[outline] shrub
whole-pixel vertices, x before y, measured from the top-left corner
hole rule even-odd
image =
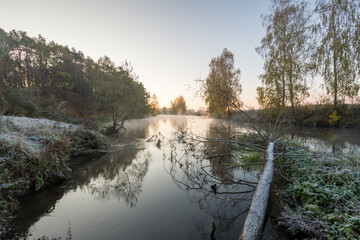
[[[329,118],[328,123],[332,126],[338,123],[338,122],[341,118],[341,116],[337,115],[337,111],[333,111],[329,116]]]
[[[6,144],[2,142],[0,144],[0,152],[2,156],[0,163],[0,213],[1,217],[0,226],[0,237],[5,232],[8,221],[12,219],[13,217],[12,213],[17,209],[19,204],[17,198],[28,190],[33,191],[37,191],[41,189],[45,186],[51,183],[67,177],[70,171],[68,167],[68,161],[70,157],[70,141],[64,137],[63,139],[54,140],[50,140],[40,154],[36,153],[30,153],[23,147],[21,142],[19,141],[12,145]]]
[[[2,106],[6,104],[6,113],[12,115],[24,115],[28,117],[33,117],[37,114],[37,109],[35,105],[29,100],[24,99],[19,93],[16,89],[9,88],[4,94],[4,98]]]

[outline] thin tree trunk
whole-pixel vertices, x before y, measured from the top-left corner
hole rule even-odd
[[[293,81],[292,70],[292,62],[290,65],[289,82],[290,99],[291,103],[291,114],[293,119],[295,119],[295,114],[294,97],[293,83],[292,79]]]
[[[284,42],[286,41],[286,30],[284,26],[285,24],[283,20],[281,24],[283,28],[282,33],[283,37],[282,42],[283,40],[282,49],[282,66],[281,70],[282,80],[282,88],[283,86],[282,93],[282,107],[286,106],[285,105],[286,93],[285,77],[286,55],[285,56],[286,50]]]
[[[338,87],[337,64],[336,66],[337,60],[337,38],[336,34],[337,34],[336,30],[335,19],[335,11],[333,6],[332,11],[332,27],[333,33],[332,31],[333,37],[333,61],[334,79],[334,105],[335,109],[337,108],[338,96]]]
[[[30,87],[31,85],[31,75],[30,64],[30,60],[27,54],[26,59],[26,71],[27,83],[27,87]]]
[[[243,229],[239,239],[242,240],[253,240],[260,239],[265,216],[270,189],[270,187],[272,180],[274,168],[274,143],[270,142],[267,147],[266,160],[267,160],[262,174],[255,191],[249,211],[249,212],[245,221]]]
[[[334,48],[333,64],[334,72],[334,106],[336,110],[337,106],[337,103],[338,99],[337,101],[338,89],[338,78],[337,74],[336,59],[336,53]]]
[[[285,86],[285,77],[284,70],[282,70],[282,107],[286,106],[285,105],[286,87]]]

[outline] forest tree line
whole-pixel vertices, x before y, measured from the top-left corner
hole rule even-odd
[[[93,110],[102,112],[110,116],[116,129],[126,119],[132,117],[139,117],[154,111],[150,96],[134,72],[130,64],[126,61],[120,66],[116,66],[109,57],[105,56],[100,58],[96,61],[89,57],[86,57],[83,52],[52,42],[47,42],[45,38],[40,35],[37,37],[29,37],[26,32],[13,30],[9,32],[0,29],[0,76],[2,92],[2,97],[1,101],[4,112],[8,111],[4,107],[6,100],[6,90],[27,88],[40,89],[42,94],[53,94],[61,99],[64,95],[71,96],[64,100],[74,101],[80,116],[86,111]]]

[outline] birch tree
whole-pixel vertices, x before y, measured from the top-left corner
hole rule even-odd
[[[265,59],[264,68],[264,72],[260,77],[264,86],[258,88],[258,100],[261,106],[266,107],[282,107],[286,106],[288,100],[290,101],[292,117],[295,113],[295,106],[303,97],[308,95],[307,79],[311,69],[310,59],[312,48],[310,41],[310,15],[308,11],[308,4],[302,1],[300,2],[293,0],[273,0],[269,15],[263,15],[263,24],[266,29],[266,36],[262,39],[261,46],[255,50]]]
[[[317,0],[315,11],[319,19],[319,23],[315,27],[319,40],[318,48],[316,54],[316,59],[319,66],[319,71],[324,80],[324,86],[328,94],[333,95],[334,107],[336,108],[340,98],[344,101],[346,97],[352,97],[358,94],[359,88],[359,84],[356,80],[356,74],[359,73],[359,62],[356,62],[356,57],[359,61],[359,49],[359,16],[360,0],[343,0],[339,1],[331,0]]]

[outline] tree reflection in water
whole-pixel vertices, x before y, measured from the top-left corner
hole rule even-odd
[[[73,161],[73,175],[71,180],[59,185],[51,186],[41,191],[23,197],[20,215],[14,222],[14,236],[8,239],[18,239],[22,236],[35,236],[35,228],[42,229],[37,238],[48,232],[48,223],[55,223],[53,230],[49,230],[49,234],[66,237],[69,219],[74,234],[85,231],[83,226],[89,226],[84,236],[94,236],[93,228],[105,235],[119,236],[118,228],[113,228],[111,224],[123,221],[119,226],[127,227],[128,235],[124,230],[122,238],[131,239],[139,230],[139,223],[145,229],[144,222],[153,233],[145,232],[148,239],[160,239],[158,233],[165,234],[166,229],[156,227],[162,225],[177,228],[177,238],[200,239],[215,237],[219,239],[233,239],[239,236],[252,195],[259,171],[251,170],[254,165],[249,164],[246,170],[235,164],[247,162],[231,154],[232,148],[223,141],[202,141],[206,139],[231,139],[235,132],[245,132],[247,127],[234,124],[229,128],[228,122],[198,117],[172,116],[168,115],[141,120],[130,120],[127,125],[128,131],[114,141],[120,149],[126,149],[99,158],[92,156],[84,161]],[[339,154],[340,151],[350,155],[359,156],[359,131],[340,129],[300,129],[296,128],[294,138],[311,147]],[[178,194],[179,189],[187,194],[192,204],[182,198],[183,194]],[[105,226],[100,221],[105,215],[110,220]],[[161,139],[161,150],[155,147],[157,139]],[[141,142],[146,149],[134,149]],[[146,203],[140,207],[140,193]],[[172,182],[168,183],[170,175],[176,185],[175,190]],[[162,172],[161,163],[169,175]],[[171,229],[166,237],[176,233]],[[329,134],[337,134],[328,141]],[[94,210],[92,206],[104,206]],[[71,218],[67,219],[62,217],[70,214]],[[169,204],[162,206],[167,201],[173,201]],[[146,141],[153,135],[153,141]],[[128,209],[136,206],[139,210]],[[173,131],[178,131],[172,139]],[[168,212],[160,212],[167,207]],[[94,228],[92,222],[100,228]],[[131,219],[128,216],[138,216]],[[142,181],[147,181],[146,186]],[[195,214],[196,220],[192,221]]]
[[[10,239],[26,238],[30,233],[32,225],[37,222],[43,217],[52,213],[56,207],[57,203],[66,193],[79,190],[94,195],[96,200],[105,201],[112,199],[123,200],[128,207],[134,208],[142,191],[144,178],[148,171],[151,157],[149,152],[138,148],[134,145],[130,144],[127,149],[111,153],[93,161],[91,159],[78,161],[73,158],[73,163],[77,163],[73,168],[72,179],[63,184],[51,186],[42,191],[23,197],[21,213],[13,222],[14,230],[11,234]],[[149,130],[147,124],[143,124],[136,128],[130,129],[127,134],[131,140],[147,136]]]
[[[144,178],[148,171],[151,156],[148,152],[132,150],[128,150],[109,154],[101,161],[106,161],[106,164],[103,163],[100,172],[96,173],[90,173],[91,176],[85,177],[88,179],[95,177],[97,179],[81,186],[84,190],[84,186],[88,192],[95,196],[95,199],[101,201],[105,201],[113,199],[124,200],[127,206],[131,207],[135,207],[139,197],[142,191]],[[87,172],[93,170],[89,168]],[[99,168],[95,169],[99,171]]]
[[[175,116],[171,116],[168,118],[173,129],[178,132],[185,131],[188,127],[188,120],[186,116],[179,116],[173,117]]]
[[[175,140],[170,140],[170,150],[169,154],[164,154],[164,168],[171,177],[178,188],[186,191],[191,202],[196,202],[201,210],[209,215],[211,220],[209,223],[204,220],[199,221],[196,225],[197,230],[203,234],[207,238],[215,231],[215,236],[219,239],[223,233],[230,231],[238,218],[247,212],[257,181],[257,171],[246,171],[240,168],[235,168],[234,166],[241,163],[241,159],[237,158],[231,154],[231,146],[221,141],[196,141],[193,136],[188,135],[184,131],[175,133]],[[207,139],[220,139],[231,138],[231,129],[227,126],[221,126],[217,122],[213,122],[209,126],[206,136]],[[241,230],[241,226],[237,227]]]

